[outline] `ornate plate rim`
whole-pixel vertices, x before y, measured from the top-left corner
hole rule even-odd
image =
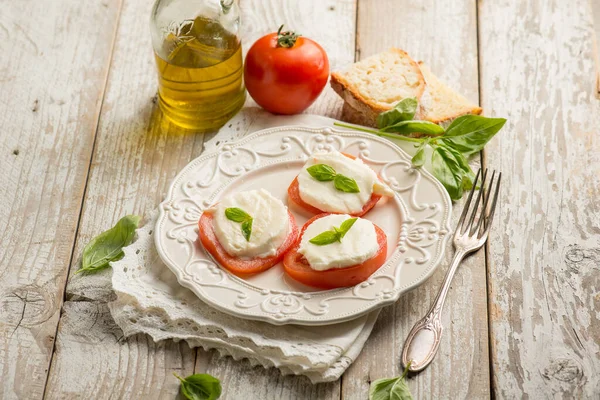
[[[332,134],[360,138],[365,138],[383,143],[392,147],[406,161],[410,161],[411,157],[401,148],[392,141],[369,134],[335,128],[297,125],[285,125],[256,131],[238,140],[224,143],[202,154],[183,167],[170,184],[166,197],[159,205],[159,213],[154,230],[154,241],[158,254],[167,267],[175,274],[179,283],[190,290],[203,301],[222,312],[245,319],[262,321],[277,325],[293,324],[304,325],[328,325],[342,322],[360,317],[376,309],[395,303],[401,295],[425,282],[438,268],[444,256],[450,235],[445,234],[439,238],[439,251],[429,261],[430,268],[415,279],[394,289],[382,297],[369,301],[366,306],[356,308],[351,312],[343,314],[335,318],[299,318],[292,315],[280,315],[276,317],[271,313],[244,313],[221,305],[204,295],[194,283],[183,276],[182,267],[178,265],[171,259],[163,248],[161,238],[162,224],[166,216],[166,206],[173,198],[173,192],[179,181],[187,172],[199,163],[212,157],[222,151],[224,147],[236,148],[261,136],[283,131],[300,131],[327,135]],[[441,227],[447,232],[451,232],[450,224],[452,209],[452,202],[447,192],[441,183],[425,168],[418,170],[425,178],[430,180],[441,194],[444,206]],[[296,296],[302,297],[308,294],[312,297],[338,293],[359,287],[359,285],[354,287],[329,290],[311,293],[295,292],[288,292]],[[230,278],[251,290],[261,290],[252,286],[242,279],[235,276],[222,269]],[[227,186],[241,176],[234,176],[223,186]],[[272,294],[278,294],[279,290],[272,290]],[[396,252],[390,257],[400,257]],[[404,202],[400,200],[405,208]]]

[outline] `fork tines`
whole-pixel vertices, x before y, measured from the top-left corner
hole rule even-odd
[[[488,171],[487,169],[483,172],[479,169],[474,180],[473,185],[466,202],[457,227],[456,234],[471,236],[477,234],[477,238],[481,238],[487,234],[493,218],[499,192],[501,177],[501,173],[496,174],[494,170],[488,183],[487,181]],[[478,187],[480,176],[481,180],[480,188],[473,206],[471,207],[473,196]],[[490,196],[491,198],[494,191],[492,203],[489,204]],[[495,190],[491,190],[495,187]],[[475,224],[476,216],[477,220]],[[467,219],[468,214],[470,215]]]

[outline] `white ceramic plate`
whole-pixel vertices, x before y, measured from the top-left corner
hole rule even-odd
[[[372,135],[332,129],[287,126],[259,131],[233,143],[223,145],[212,152],[204,154],[187,165],[174,180],[165,201],[160,206],[160,213],[155,230],[156,247],[162,259],[175,274],[180,284],[190,289],[205,302],[224,312],[244,318],[264,321],[277,324],[325,325],[352,319],[372,310],[395,302],[401,294],[422,283],[432,274],[442,258],[450,232],[451,202],[443,186],[424,169],[412,169],[408,155],[392,142]],[[377,172],[396,192],[395,198],[379,204],[365,216],[382,228],[388,236],[388,257],[386,263],[366,281],[354,287],[324,291],[305,286],[287,277],[280,265],[248,279],[238,278],[216,264],[198,243],[197,222],[202,212],[223,196],[239,191],[264,188],[287,203],[287,188],[309,155],[316,151],[335,149],[358,156]],[[310,216],[295,212],[297,225],[301,226]]]

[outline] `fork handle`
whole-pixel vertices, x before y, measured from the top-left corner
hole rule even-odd
[[[422,370],[430,364],[437,352],[440,342],[443,327],[441,321],[441,314],[447,294],[449,290],[452,279],[460,263],[468,252],[461,249],[456,251],[450,267],[447,272],[442,285],[431,307],[426,315],[414,325],[409,333],[404,345],[402,353],[402,364],[405,366],[410,365],[408,369],[413,372],[417,372]]]

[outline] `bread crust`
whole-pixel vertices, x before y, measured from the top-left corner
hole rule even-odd
[[[373,100],[364,96],[344,77],[342,73],[332,72],[330,82],[331,86],[340,96],[346,102],[353,108],[363,114],[367,121],[371,121],[374,125],[378,115],[382,112],[389,110],[393,106],[386,106],[379,104]],[[425,80],[417,62],[410,57],[405,51],[397,48],[392,48],[388,51],[398,54],[401,57],[406,59],[412,67],[418,79],[418,87],[415,96],[419,101],[425,90]]]
[[[422,61],[416,62],[403,50],[392,47],[389,51],[408,61],[418,78],[418,84],[415,96],[419,102],[419,108],[415,118],[429,121],[438,124],[446,124],[461,116],[469,114],[478,115],[482,113],[482,109],[469,101],[437,78]],[[359,91],[356,86],[348,81],[345,72],[332,72],[330,82],[331,86],[345,102],[343,115],[346,120],[361,125],[376,127],[378,114],[393,108],[388,105],[383,105]],[[448,110],[442,109],[442,115],[436,115],[432,108],[433,104],[446,106]]]

